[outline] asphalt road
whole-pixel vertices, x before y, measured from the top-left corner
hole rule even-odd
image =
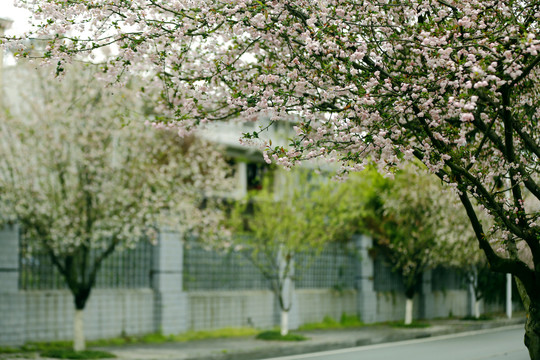
[[[266,359],[267,360],[388,360],[398,359],[404,360],[530,360],[527,350],[523,344],[524,326],[519,326],[457,334],[430,338],[367,346],[308,354]]]

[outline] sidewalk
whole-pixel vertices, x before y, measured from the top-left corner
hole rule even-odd
[[[298,342],[281,342],[257,340],[251,337],[203,340],[179,343],[134,345],[130,346],[99,348],[113,353],[121,360],[252,360],[351,347],[421,338],[514,325],[524,325],[525,321],[523,317],[510,319],[502,318],[485,321],[439,320],[427,321],[432,325],[427,328],[396,328],[386,325],[375,325],[352,329],[340,329],[297,332],[310,338],[309,340]]]
[[[508,326],[523,326],[526,320],[520,315],[512,319],[500,318],[484,321],[466,321],[454,319],[433,320],[427,321],[431,326],[427,328],[397,328],[382,324],[366,326],[360,328],[307,331],[297,332],[307,336],[309,340],[298,342],[264,341],[248,337],[202,340],[174,343],[115,346],[92,348],[98,350],[104,350],[115,354],[119,360],[255,360],[274,357],[307,353],[328,350],[398,341],[431,337],[456,333]],[[0,357],[5,360],[12,359],[22,360],[21,354]],[[26,358],[40,359],[36,353]]]

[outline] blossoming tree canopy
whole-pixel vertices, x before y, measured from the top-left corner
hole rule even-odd
[[[34,250],[45,252],[59,271],[73,295],[76,309],[74,346],[77,351],[85,348],[82,333],[82,313],[96,280],[96,275],[103,261],[115,251],[133,247],[139,241],[155,238],[159,225],[185,232],[211,233],[218,230],[221,215],[218,207],[201,205],[209,202],[217,189],[225,190],[228,184],[226,163],[212,145],[193,138],[180,138],[169,131],[144,128],[143,107],[128,87],[117,89],[111,94],[92,79],[93,73],[87,68],[78,67],[72,70],[61,83],[41,77],[29,66],[19,65],[5,70],[11,88],[5,104],[10,111],[3,112],[0,128],[0,214],[20,223],[23,233]]]
[[[293,281],[302,277],[302,273],[310,266],[316,256],[320,254],[326,246],[332,243],[347,243],[358,228],[360,218],[359,209],[350,207],[353,200],[343,186],[335,186],[328,182],[329,174],[317,175],[313,170],[296,169],[290,172],[280,171],[271,171],[263,180],[262,189],[251,191],[245,199],[241,199],[232,204],[227,224],[233,232],[232,244],[244,250],[250,261],[268,281],[281,310],[280,327],[281,336],[289,332],[288,314],[294,302],[289,289]]]
[[[416,163],[405,167],[397,172],[394,180],[386,179],[372,168],[350,177],[344,184],[349,188],[348,194],[355,199],[356,203],[365,203],[362,222],[363,231],[373,236],[376,243],[376,252],[383,256],[382,259],[388,261],[394,271],[402,277],[406,299],[405,306],[405,325],[411,324],[413,320],[413,299],[422,284],[424,273],[437,267],[454,268],[462,268],[473,263],[481,252],[472,240],[475,240],[473,231],[463,208],[457,208],[457,199],[449,190],[444,188],[438,179],[425,171],[424,167]]]
[[[103,72],[111,82],[130,71],[142,71],[149,75],[146,87],[159,86],[162,91],[162,121],[185,127],[234,115],[247,118],[264,113],[274,120],[298,118],[297,133],[289,148],[263,143],[269,157],[282,164],[291,165],[305,158],[327,157],[341,162],[345,171],[362,170],[368,157],[388,171],[411,157],[419,158],[441,179],[455,187],[472,223],[481,246],[494,269],[515,274],[530,299],[526,341],[534,359],[540,359],[540,234],[538,204],[540,198],[539,169],[539,39],[540,1],[440,0],[386,1],[370,0],[359,2],[323,1],[179,0],[117,0],[81,1],[19,0],[22,4],[33,11],[40,25],[34,35],[51,38],[45,56],[57,65],[57,71],[62,72],[64,64],[78,54],[85,56],[104,56],[99,50],[111,48]],[[504,235],[505,247],[496,253],[490,242],[490,229],[484,229],[469,198],[473,197],[493,216]],[[525,263],[519,254],[518,247],[526,247],[532,255],[532,264]],[[531,207],[523,201],[528,192],[535,200]],[[259,133],[253,131],[248,137],[257,138]]]

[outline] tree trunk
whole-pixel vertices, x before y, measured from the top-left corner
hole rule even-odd
[[[525,332],[524,341],[525,345],[528,349],[531,360],[540,360],[540,303],[532,301],[527,293],[525,287],[520,279],[516,277],[516,285],[526,311],[527,320],[525,326]]]
[[[536,311],[536,316],[532,316],[531,312],[528,313],[527,321],[525,327],[525,336],[524,341],[525,345],[528,349],[530,356],[531,360],[540,360],[540,320],[538,317],[538,308]]]
[[[540,308],[539,304],[531,302],[528,308],[527,313],[527,319],[525,327],[525,334],[524,341],[525,345],[528,349],[530,356],[531,360],[540,360]]]
[[[288,334],[289,328],[289,312],[286,310],[282,310],[281,313],[280,332],[282,336],[284,336]]]
[[[480,317],[480,300],[476,299],[475,301],[474,308],[474,317],[477,319],[481,318]]]
[[[74,336],[73,349],[76,351],[82,351],[86,349],[83,324],[83,316],[84,310],[80,309],[76,309],[74,316]]]
[[[413,300],[412,298],[408,298],[406,299],[405,308],[405,325],[409,325],[412,323],[413,313]]]

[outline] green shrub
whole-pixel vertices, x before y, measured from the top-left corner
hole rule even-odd
[[[53,341],[51,342],[42,342],[28,343],[22,346],[20,350],[27,351],[35,351],[39,352],[44,351],[60,349],[71,349],[73,346],[71,341]]]
[[[308,340],[308,338],[302,335],[290,333],[286,335],[281,335],[280,331],[275,330],[273,331],[266,331],[262,332],[257,335],[256,334],[256,339],[264,340],[279,341],[301,341]]]
[[[340,320],[340,324],[344,327],[357,327],[362,326],[364,325],[360,319],[357,315],[349,315],[345,313],[343,313]]]
[[[101,351],[87,350],[81,351],[77,351],[65,349],[52,349],[41,352],[41,357],[64,359],[102,359],[115,358],[115,355],[107,352]]]
[[[21,352],[21,349],[19,349],[8,347],[0,347],[0,354],[9,354]]]
[[[231,337],[250,336],[257,334],[258,330],[251,328],[223,328],[218,330],[198,331],[190,331],[176,335],[171,337],[173,341],[187,341],[204,339],[225,338]]]

